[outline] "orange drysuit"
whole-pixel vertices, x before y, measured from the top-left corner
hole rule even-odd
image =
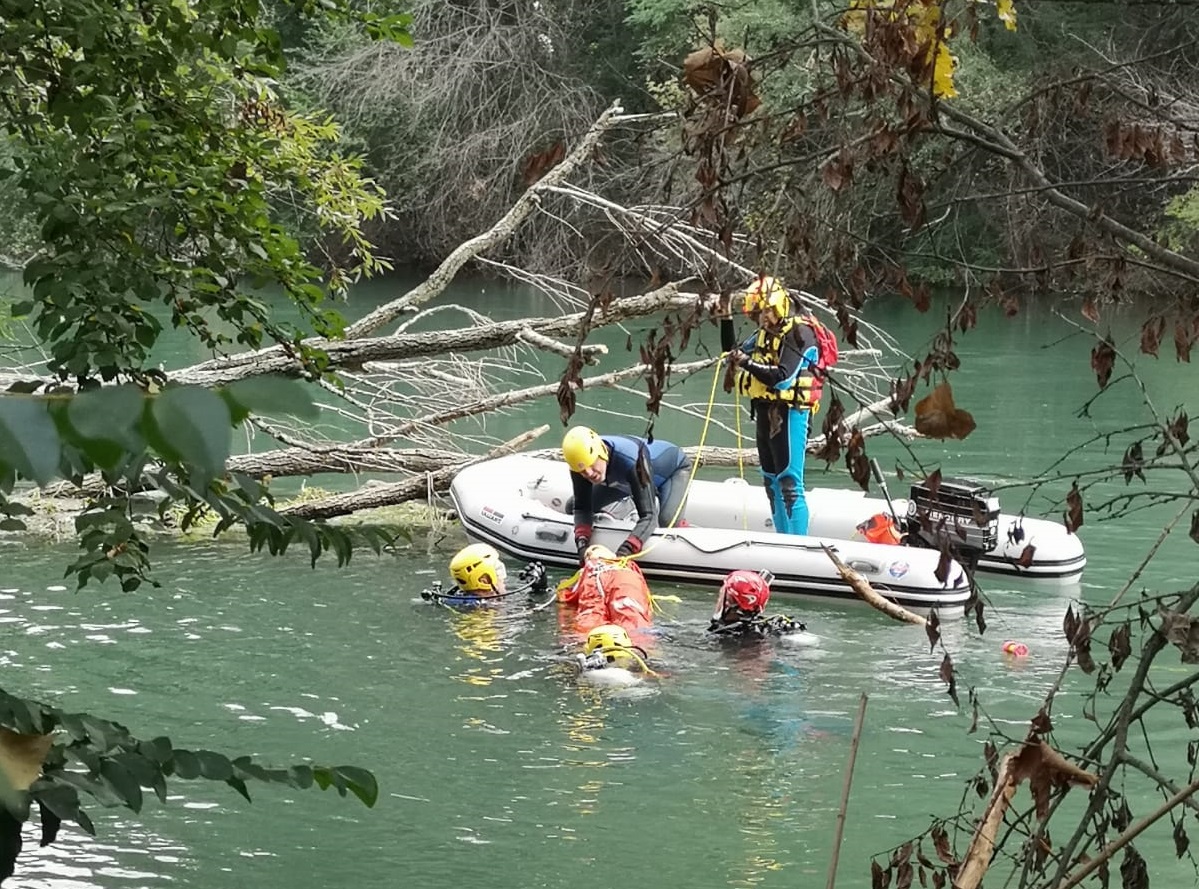
[[[559,593],[562,603],[578,605],[574,615],[573,630],[584,635],[597,626],[612,624],[620,626],[631,634],[650,627],[652,623],[652,612],[649,589],[639,567],[635,563],[590,559],[585,562],[578,582]]]

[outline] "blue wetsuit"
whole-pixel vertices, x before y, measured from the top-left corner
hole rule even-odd
[[[775,530],[781,533],[808,534],[809,512],[804,491],[804,474],[807,442],[812,405],[804,390],[810,390],[813,369],[817,364],[819,348],[814,329],[794,316],[787,320],[778,334],[761,329],[737,347],[731,318],[722,322],[722,348],[727,352],[736,347],[749,356],[762,356],[764,342],[777,340],[777,351],[765,350],[767,361],[747,360],[740,365],[739,383],[751,400],[751,414],[756,424],[756,440],[761,470],[769,501]]]

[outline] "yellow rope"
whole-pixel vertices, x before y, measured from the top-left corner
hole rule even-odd
[[[673,528],[680,516],[701,461],[702,454],[714,407],[716,392],[725,358],[728,353],[722,353],[721,358],[716,364],[703,425],[697,451],[691,467],[684,493],[674,514],[667,526]],[[557,584],[556,591],[558,596],[576,584],[581,577],[582,571],[581,567],[573,574]],[[642,557],[657,545],[656,541],[636,553],[622,557],[615,563],[621,567],[627,566],[628,562]],[[677,596],[666,596],[656,597],[650,594],[651,609],[662,611],[657,606],[656,599],[682,601]],[[738,446],[740,452],[740,413],[738,408]],[[742,478],[745,472],[742,466]]]
[[[720,377],[723,359],[728,353],[723,353],[720,360],[716,364],[706,411],[696,454],[691,467],[684,493],[674,514],[667,526],[673,528],[682,512],[683,508],[686,503],[689,492],[701,462],[702,454],[711,420],[714,406],[716,392]],[[658,542],[653,542],[647,547],[627,558],[636,559],[642,557],[656,546]]]

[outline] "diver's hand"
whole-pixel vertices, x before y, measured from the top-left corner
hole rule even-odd
[[[729,365],[733,367],[738,367],[746,361],[748,357],[744,352],[739,349],[733,349],[727,354],[726,359]]]

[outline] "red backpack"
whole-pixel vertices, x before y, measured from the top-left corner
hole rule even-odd
[[[832,329],[826,326],[809,310],[798,316],[798,320],[809,325],[814,331],[818,349],[817,363],[813,369],[813,379],[811,389],[812,406],[818,405],[822,394],[824,382],[828,377],[829,368],[835,365],[839,358],[839,347],[837,338]]]

